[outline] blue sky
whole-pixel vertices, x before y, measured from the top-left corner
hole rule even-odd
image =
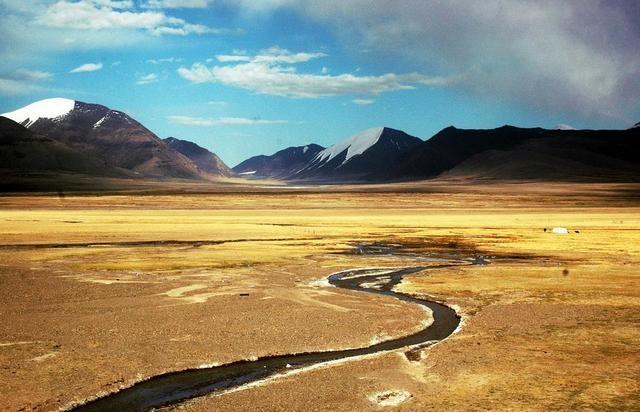
[[[41,1],[0,0],[0,112],[9,111],[46,97],[65,97],[103,105],[127,112],[159,136],[189,139],[219,154],[231,166],[255,154],[269,154],[287,146],[317,143],[326,146],[368,127],[390,126],[425,139],[449,125],[465,128],[490,128],[505,124],[550,127],[565,123],[580,128],[625,128],[640,120],[640,63],[638,9],[632,2],[489,0],[485,2],[369,1],[217,0],[91,0]]]

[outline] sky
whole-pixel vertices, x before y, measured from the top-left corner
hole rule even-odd
[[[0,0],[0,114],[44,98],[64,97],[124,111],[162,138],[171,136],[192,141],[217,153],[231,167],[252,155],[273,153],[286,147],[315,143],[327,146],[369,127],[388,126],[425,139],[450,125],[462,128],[491,128],[506,125],[553,128],[561,124],[579,128],[624,129],[640,121],[640,2],[633,0],[487,0],[475,2],[464,0],[434,1],[422,0],[65,0]]]

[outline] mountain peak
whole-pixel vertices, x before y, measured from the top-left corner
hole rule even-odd
[[[386,127],[376,127],[362,131],[339,142],[318,153],[307,165],[291,177],[297,180],[350,180],[367,179],[371,176],[383,174],[399,155],[423,142],[419,138],[409,135],[402,131]]]
[[[64,116],[74,109],[76,103],[74,100],[63,98],[51,98],[38,101],[11,112],[2,114],[1,116],[6,117],[26,127],[28,127],[35,123],[39,118],[54,119],[59,118]]]
[[[342,164],[348,162],[352,157],[364,153],[367,149],[375,144],[383,133],[385,129],[384,127],[377,127],[373,128],[367,129],[357,134],[347,138],[325,149],[316,156],[318,161],[328,162],[346,150],[347,152]]]

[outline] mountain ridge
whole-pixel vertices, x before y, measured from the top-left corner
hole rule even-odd
[[[318,153],[307,166],[289,178],[293,180],[326,181],[330,180],[339,181],[375,180],[377,175],[382,174],[395,162],[396,158],[404,152],[420,144],[422,140],[399,130],[386,127],[379,127],[365,130],[357,134],[344,139]]]
[[[235,174],[232,169],[227,166],[216,154],[190,141],[180,139],[173,137],[169,137],[164,139],[168,146],[182,154],[193,161],[199,168],[201,170],[213,176],[224,177],[233,177]]]
[[[87,155],[53,139],[36,134],[20,124],[8,118],[0,116],[0,169],[9,174],[56,173],[54,172],[77,173],[107,177],[129,177],[134,174],[125,170],[111,167],[99,158]]]
[[[523,128],[507,125],[492,129],[461,129],[451,126],[444,128],[426,141],[389,127],[370,128],[345,138],[326,148],[316,144],[285,148],[269,156],[262,155],[251,157],[231,169],[214,153],[192,142],[172,137],[162,139],[124,112],[100,105],[61,98],[40,100],[0,116],[0,156],[3,170],[22,173],[59,171],[89,175],[134,178],[207,180],[240,176],[251,178],[270,178],[307,183],[348,183],[385,182],[458,177],[486,180],[563,180],[634,181],[640,179],[640,123],[626,130],[577,130],[567,125],[553,129]]]
[[[24,125],[35,134],[53,139],[75,150],[92,157],[99,158],[111,167],[129,170],[137,175],[155,178],[172,178],[201,179],[207,177],[191,159],[170,147],[160,138],[140,123],[122,111],[114,110],[100,104],[88,103],[62,98],[55,98],[38,101],[19,109],[1,115],[15,120]]]
[[[246,176],[281,179],[285,179],[293,175],[302,168],[321,151],[325,147],[312,143],[307,145],[290,147],[278,151],[271,155],[262,155],[254,156],[240,163],[233,168],[234,172]]]
[[[596,179],[600,176],[610,176],[606,180],[620,176],[624,181],[640,175],[640,138],[638,130],[555,130],[539,128],[522,128],[506,125],[495,129],[458,129],[450,126],[439,132],[414,151],[404,153],[390,173],[391,180],[405,180],[434,178],[438,176],[473,176],[477,178],[508,179],[559,179],[570,180],[583,178]]]

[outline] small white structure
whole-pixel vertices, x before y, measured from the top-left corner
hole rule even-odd
[[[568,234],[569,232],[567,228],[563,227],[555,227],[552,229],[552,233],[555,234]]]

